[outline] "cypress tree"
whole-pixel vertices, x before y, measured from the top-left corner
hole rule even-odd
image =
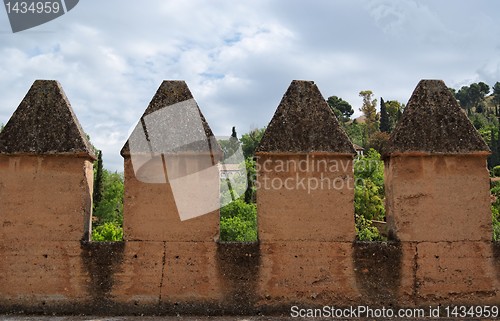
[[[389,115],[388,115],[384,100],[381,97],[380,106],[380,127],[379,127],[381,132],[384,132],[389,133],[390,131],[390,124]]]
[[[97,208],[97,207],[100,202],[102,198],[102,193],[103,185],[102,187],[103,181],[103,168],[102,151],[99,150],[97,153],[97,157],[98,157],[96,164],[94,164],[95,175],[94,180],[93,201],[93,209]]]

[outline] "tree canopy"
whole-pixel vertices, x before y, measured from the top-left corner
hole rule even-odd
[[[265,131],[265,126],[264,128],[258,129],[253,129],[248,133],[242,135],[241,140],[243,153],[245,158],[252,157],[254,156],[256,148],[257,148],[260,142]]]
[[[330,96],[327,100],[328,105],[331,107],[335,114],[338,120],[344,123],[348,122],[354,111],[352,107],[348,102],[343,100],[343,99],[336,96]]]
[[[380,100],[380,131],[382,132],[386,132],[386,133],[390,132],[390,127],[389,116],[387,111],[385,102],[384,101],[382,97]]]
[[[369,137],[378,130],[378,123],[380,115],[377,112],[376,108],[377,104],[377,100],[373,98],[373,92],[370,90],[359,91],[359,95],[363,100],[362,108],[361,106],[360,111],[362,111],[365,118],[365,122],[367,127],[367,133]]]
[[[485,97],[489,93],[490,89],[488,85],[483,82],[473,83],[469,86],[462,86],[456,93],[455,97],[459,100],[460,104],[463,108],[467,110],[469,116],[472,108],[478,108],[479,104]]]
[[[496,107],[500,107],[500,82],[496,82],[494,86],[493,87],[493,101]]]

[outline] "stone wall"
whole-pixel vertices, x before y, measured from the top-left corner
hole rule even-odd
[[[0,312],[94,313],[111,314],[143,313],[150,314],[222,314],[289,313],[291,305],[298,304],[305,307],[369,305],[411,307],[463,304],[470,305],[500,304],[500,246],[491,241],[491,216],[486,158],[489,150],[441,81],[420,81],[408,104],[402,119],[392,134],[385,159],[387,224],[391,240],[387,242],[359,242],[355,241],[353,174],[354,148],[313,82],[293,80],[269,125],[257,151],[258,185],[257,194],[259,241],[255,243],[223,243],[218,241],[219,210],[185,220],[181,219],[163,153],[156,153],[154,140],[167,141],[177,138],[162,137],[147,129],[148,115],[173,105],[181,115],[191,106],[200,119],[201,136],[189,140],[191,132],[183,136],[192,143],[180,147],[174,163],[187,174],[211,168],[220,157],[220,150],[209,141],[213,134],[184,82],[167,81],[162,84],[139,122],[138,132],[144,131],[146,139],[137,141],[132,135],[122,150],[125,170],[124,241],[113,243],[90,243],[93,152],[59,84],[54,81],[36,81],[0,135]],[[210,150],[200,150],[199,138],[206,137]],[[202,197],[210,203],[213,195],[208,193]]]

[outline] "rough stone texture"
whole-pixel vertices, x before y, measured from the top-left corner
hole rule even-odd
[[[80,125],[63,90],[58,82],[53,80],[36,80],[3,130],[0,134],[0,154],[68,154],[95,159],[95,154]]]
[[[262,138],[261,142],[256,151],[259,152],[294,152],[298,153],[311,152],[331,152],[352,154],[356,153],[354,148],[348,137],[339,124],[331,108],[330,108],[317,87],[312,81],[303,81],[293,80],[278,107]]]
[[[18,305],[35,308],[45,306],[56,305],[60,303],[85,303],[87,298],[86,284],[90,278],[82,268],[80,257],[80,242],[72,242],[48,241],[32,240],[34,241],[10,242],[0,241],[0,308],[11,305]]]
[[[353,241],[355,237],[353,199],[354,201],[353,161],[352,156],[345,156],[332,154],[316,155],[311,154],[303,155],[273,155],[265,154],[258,156],[257,196],[259,240],[266,242],[275,241]]]
[[[389,233],[402,241],[476,241],[480,240],[489,241],[492,236],[492,225],[489,188],[489,174],[486,167],[486,155],[470,155],[466,156],[454,155],[437,155],[433,156],[399,156],[388,159],[385,164],[385,178],[387,222]]]
[[[30,241],[79,241],[88,237],[89,220],[91,215],[92,201],[92,187],[93,177],[88,169],[93,167],[91,162],[85,159],[66,156],[8,156],[0,155],[0,241],[17,241],[21,240]]]
[[[489,149],[458,104],[456,100],[443,81],[439,80],[421,80],[414,91],[405,109],[403,116],[392,133],[386,149],[386,154],[414,152],[449,154],[462,154],[478,152],[489,152]]]
[[[254,314],[257,308],[257,303],[259,300],[258,288],[259,284],[261,264],[261,254],[260,244],[256,242],[254,243],[217,243],[217,267],[218,277],[220,284],[220,289],[223,294],[223,302],[227,303],[228,307],[227,309],[229,313],[240,314]]]
[[[353,245],[353,260],[357,286],[363,296],[361,301],[377,306],[396,306],[399,302],[399,295],[402,277],[402,273],[403,249],[401,243],[397,242],[386,243],[378,242],[358,242]]]
[[[401,255],[399,265],[397,266],[400,270],[395,270],[394,267],[389,268],[390,273],[399,274],[399,282],[397,292],[395,296],[397,300],[396,306],[415,306],[417,301],[415,298],[416,296],[416,287],[418,286],[416,282],[416,273],[418,269],[416,253],[417,253],[417,243],[411,242],[393,242],[398,243],[397,248],[398,251],[393,251],[392,254]],[[376,260],[377,256],[383,263],[383,252],[376,251],[371,257],[371,259],[367,259],[369,257],[368,252],[365,257],[369,265],[371,260]],[[390,275],[388,280],[382,280],[382,283],[386,283],[393,284],[395,278]],[[372,297],[379,297],[373,291],[370,296]]]
[[[245,244],[197,242],[141,242],[107,243],[51,242],[0,243],[0,313],[13,312],[83,314],[93,313],[108,315],[139,314],[195,315],[288,314],[293,304],[309,308],[327,306],[344,307],[366,305],[373,307],[422,307],[457,304],[478,305],[499,305],[500,247],[490,242],[413,242],[391,243],[333,242],[278,242]]]
[[[163,81],[141,118],[128,141],[125,144],[121,151],[123,157],[130,156],[130,139],[137,139],[134,144],[133,153],[157,153],[159,148],[161,152],[181,152],[185,151],[208,152],[216,154],[220,152],[219,146],[210,138],[214,136],[210,128],[192,95],[187,85],[184,81]],[[168,147],[158,145],[167,140]],[[196,141],[196,139],[205,136],[205,141]],[[174,145],[180,147],[175,150],[168,150]],[[138,136],[145,136],[145,139],[137,138]],[[186,130],[178,130],[177,126]],[[196,125],[202,124],[201,129]],[[209,150],[206,149],[209,144]]]
[[[80,255],[81,259],[82,269],[86,272],[89,277],[89,282],[86,283],[86,291],[90,304],[95,306],[95,312],[101,312],[106,311],[109,307],[113,305],[113,298],[111,295],[111,291],[115,285],[115,273],[121,270],[123,261],[124,246],[124,242],[114,242],[110,243],[98,242],[82,242]]]
[[[275,307],[285,310],[290,308],[291,304],[296,303],[306,307],[327,305],[346,306],[359,302],[361,296],[357,289],[352,256],[353,256],[352,244],[348,242],[302,242],[288,241],[286,242],[265,242],[261,244],[261,264],[259,282],[259,295],[262,299],[258,304],[270,310]]]
[[[124,220],[124,236],[126,240],[161,241],[183,242],[184,241],[213,241],[218,237],[219,225],[219,211],[217,210],[205,215],[181,222],[177,209],[170,184],[166,183],[160,184],[145,183],[138,180],[135,175],[131,159],[126,157],[124,161],[125,171]],[[155,169],[159,166],[153,166]]]
[[[165,242],[124,242],[124,249],[120,264],[115,270],[113,274],[107,275],[113,277],[113,285],[108,294],[108,296],[118,303],[135,307],[146,305],[157,305],[160,301],[164,262],[165,250]]]
[[[213,242],[166,242],[166,248],[165,263],[163,271],[163,280],[161,290],[161,299],[163,303],[188,302],[220,302],[224,297],[221,290],[216,261],[217,243]]]
[[[499,279],[495,272],[495,265],[498,265],[498,261],[494,262],[491,242],[425,242],[417,244],[417,261],[418,269],[415,273],[417,301],[417,305],[436,305],[446,301],[453,300],[453,304],[476,305],[498,304]]]

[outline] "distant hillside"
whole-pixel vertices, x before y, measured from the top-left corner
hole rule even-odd
[[[487,109],[493,109],[494,111],[495,106],[493,100],[493,95],[491,95],[486,97],[485,97],[484,101]]]

